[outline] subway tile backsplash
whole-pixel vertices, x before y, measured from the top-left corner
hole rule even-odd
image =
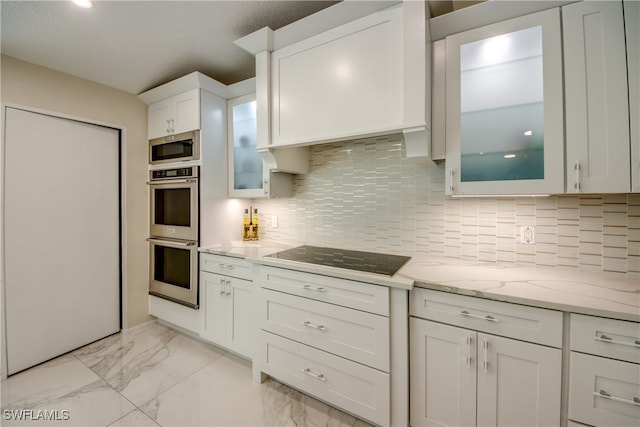
[[[285,199],[255,200],[254,207],[259,207],[262,218],[262,238],[374,251],[391,251],[399,253],[422,253],[440,257],[612,272],[631,277],[640,277],[640,194],[590,195],[567,195],[544,197],[453,198],[444,195],[445,179],[444,165],[438,165],[427,159],[408,159],[404,157],[402,140],[398,134],[392,136],[312,146],[310,151],[311,167],[309,174],[296,176],[294,180],[294,197]],[[520,227],[534,226],[535,244],[520,244]],[[279,216],[278,228],[271,227],[271,215]]]

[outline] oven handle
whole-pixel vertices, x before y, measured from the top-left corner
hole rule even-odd
[[[178,242],[159,239],[151,238],[147,238],[147,241],[151,243],[158,244],[166,246],[175,247],[188,247],[196,245],[196,242],[190,241],[182,242]]]
[[[149,181],[148,180],[147,185],[154,185],[171,184],[175,184],[192,183],[197,182],[197,179],[178,179],[176,180],[165,180]]]

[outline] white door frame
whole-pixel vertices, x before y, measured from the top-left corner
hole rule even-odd
[[[120,329],[126,328],[127,322],[127,236],[126,205],[127,195],[127,159],[126,155],[127,149],[127,136],[126,127],[119,125],[95,120],[12,103],[0,103],[2,118],[1,119],[0,131],[1,135],[0,146],[0,362],[0,379],[7,379],[6,317],[5,308],[5,282],[4,259],[4,203],[5,151],[6,143],[5,139],[6,113],[7,108],[12,108],[62,119],[71,120],[88,124],[102,126],[120,131],[119,151],[120,191],[120,303]]]

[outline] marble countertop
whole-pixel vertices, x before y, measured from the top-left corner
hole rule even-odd
[[[201,252],[244,258],[263,264],[361,281],[410,290],[413,286],[502,301],[583,314],[640,322],[640,279],[629,279],[608,273],[586,272],[575,270],[499,264],[430,257],[422,255],[408,254],[413,258],[391,278],[379,275],[297,262],[263,258],[269,254],[302,244],[298,242],[285,243],[264,241],[256,242],[235,241],[199,248]]]

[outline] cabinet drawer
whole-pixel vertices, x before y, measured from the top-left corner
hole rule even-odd
[[[290,340],[262,331],[261,353],[264,364],[261,369],[269,375],[313,396],[352,413],[357,416],[381,425],[390,425],[390,378],[388,374]]]
[[[562,313],[557,311],[452,294],[444,292],[415,288],[412,292],[410,307],[410,314],[414,316],[485,332],[535,343],[557,347],[562,347]]]
[[[583,352],[626,361],[636,363],[640,363],[640,323],[575,314],[571,314],[571,350]]]
[[[258,276],[261,287],[305,297],[386,316],[389,316],[389,291],[387,287],[331,277],[272,267],[260,266]]]
[[[262,289],[263,301],[261,317],[263,329],[274,333],[384,371],[389,371],[389,319],[386,317],[273,291]]]
[[[252,263],[244,259],[239,258],[201,253],[200,256],[200,268],[201,270],[226,276],[234,277],[248,280],[252,280]]]
[[[569,418],[573,420],[595,426],[630,426],[637,427],[640,423],[640,365],[572,352],[570,362]]]

